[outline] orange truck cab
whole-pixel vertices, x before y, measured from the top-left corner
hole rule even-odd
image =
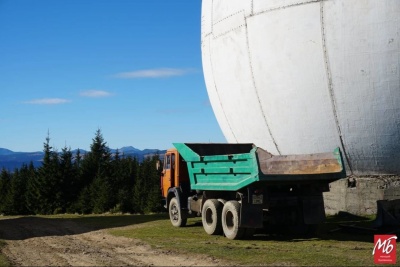
[[[186,162],[185,162],[176,149],[168,149],[164,157],[163,168],[161,175],[161,190],[163,198],[167,200],[166,205],[167,205],[169,201],[172,197],[175,192],[171,192],[171,189],[184,187],[186,189],[190,188],[189,180],[189,176]]]

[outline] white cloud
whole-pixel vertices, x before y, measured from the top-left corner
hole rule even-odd
[[[98,90],[88,90],[80,93],[81,96],[95,98],[104,97],[108,97],[112,95],[112,94],[106,91]]]
[[[134,71],[130,72],[126,72],[120,73],[113,75],[113,77],[118,78],[128,79],[141,78],[160,78],[177,76],[181,76],[190,73],[194,71],[193,69],[187,69],[165,68],[159,68],[157,69],[151,69]]]
[[[26,101],[23,103],[30,104],[46,105],[50,105],[63,104],[71,101],[67,99],[57,98],[43,98],[41,99],[35,99],[27,101]]]

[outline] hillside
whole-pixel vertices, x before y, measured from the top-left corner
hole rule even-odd
[[[40,151],[38,152],[15,152],[5,148],[0,148],[0,170],[4,168],[7,170],[11,171],[22,166],[24,164],[30,164],[31,161],[35,167],[41,166],[42,161],[44,153]],[[131,146],[126,146],[118,149],[120,157],[135,157],[141,162],[144,158],[158,154],[162,156],[165,152],[165,150],[153,149],[146,149],[142,150],[135,148]],[[117,149],[109,149],[113,155],[116,153]],[[88,152],[84,150],[80,150],[80,154],[84,156],[84,154]],[[72,150],[73,155],[75,156],[78,150],[78,149]]]

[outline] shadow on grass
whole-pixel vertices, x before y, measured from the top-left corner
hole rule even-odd
[[[162,214],[144,215],[87,215],[83,216],[73,215],[45,216],[26,216],[15,218],[8,218],[0,220],[0,239],[9,240],[22,240],[34,237],[51,236],[60,236],[80,234],[102,229],[107,229],[116,227],[133,226],[163,220],[173,229],[172,225],[168,224],[169,219],[167,213]],[[314,234],[306,235],[292,234],[283,227],[275,231],[273,228],[268,234],[263,231],[257,231],[255,235],[248,237],[247,240],[269,240],[299,242],[318,240],[350,241],[373,242],[374,234],[400,234],[400,227],[372,228],[373,217],[361,217],[346,213],[340,213],[337,215],[328,217],[325,223],[319,225],[317,230]],[[200,233],[203,231],[200,217],[190,221],[185,228],[191,228]]]
[[[332,223],[349,222],[353,221],[358,222],[370,222],[372,219],[372,217],[365,217],[352,214],[347,212],[341,211],[337,214],[332,216],[328,216],[328,221]]]
[[[154,221],[168,219],[168,214],[154,214],[152,215],[92,215],[80,216],[76,215],[54,216],[24,216],[16,218],[2,219],[0,221],[0,239],[7,240],[22,240],[35,237],[54,236],[62,236],[80,234],[102,229],[135,225],[146,223]]]
[[[202,227],[202,222],[200,221],[194,221],[196,222],[189,223],[184,227]]]
[[[400,227],[396,226],[390,226],[379,228],[373,227],[374,216],[365,217],[359,216],[344,212],[341,212],[334,216],[328,216],[325,222],[319,225],[314,234],[297,234],[292,232],[301,231],[303,229],[293,229],[289,226],[280,225],[276,227],[271,227],[268,232],[263,229],[258,229],[254,235],[246,237],[246,240],[265,241],[301,242],[320,240],[345,241],[368,242],[373,242],[375,234],[400,234]],[[196,220],[192,220],[186,227],[197,227],[202,228],[202,224],[200,219]],[[200,232],[203,229],[199,229]]]
[[[400,234],[400,227],[398,226],[374,227],[374,216],[364,217],[355,215],[345,212],[340,212],[339,214],[332,216],[328,216],[325,222],[319,225],[317,229],[314,233],[305,235],[306,234],[294,234],[287,230],[289,228],[281,227],[274,232],[274,231],[267,233],[258,230],[255,235],[248,239],[257,240],[271,240],[284,241],[303,242],[309,240],[323,240],[348,241],[373,242],[375,234]]]

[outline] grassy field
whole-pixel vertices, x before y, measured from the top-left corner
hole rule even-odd
[[[250,240],[233,241],[221,236],[211,236],[206,234],[202,227],[200,218],[189,219],[187,227],[181,228],[172,227],[166,215],[129,216],[120,218],[116,217],[109,217],[99,220],[94,217],[83,217],[78,219],[83,223],[95,228],[111,227],[131,224],[132,226],[121,229],[109,229],[114,235],[140,239],[150,244],[155,248],[165,249],[175,253],[182,252],[204,254],[231,262],[238,265],[265,265],[340,266],[368,266],[373,265],[372,251],[373,247],[373,236],[375,232],[358,228],[340,228],[341,225],[352,225],[369,228],[373,218],[351,216],[347,214],[328,218],[326,222],[320,226],[315,236],[310,238],[297,238],[293,236],[257,234]]]
[[[141,239],[157,248],[167,249],[177,253],[182,251],[187,252],[205,254],[241,265],[271,265],[334,266],[363,266],[372,265],[373,234],[367,235],[352,234],[339,232],[329,233],[341,223],[337,218],[332,218],[325,224],[321,228],[315,237],[304,239],[287,236],[258,234],[249,240],[232,241],[222,236],[210,236],[205,233],[201,225],[201,219],[190,219],[188,227],[182,228],[173,228],[168,220],[153,221],[134,229],[122,229],[111,230],[111,234]],[[361,224],[365,224],[368,220],[363,220]]]
[[[166,214],[156,214],[154,215],[110,215],[88,216],[68,215],[46,216],[44,217],[59,220],[71,220],[77,223],[82,224],[92,229],[109,229],[110,233],[114,235],[140,239],[156,248],[168,250],[172,253],[194,253],[207,255],[230,262],[236,265],[283,265],[288,266],[292,265],[313,266],[374,266],[372,253],[373,247],[373,237],[375,233],[368,230],[364,231],[359,228],[346,228],[339,230],[341,224],[368,227],[373,219],[349,216],[345,217],[341,216],[329,217],[326,223],[322,224],[314,237],[308,238],[299,238],[294,236],[257,234],[252,239],[246,240],[233,241],[221,236],[213,236],[207,235],[202,227],[200,218],[189,219],[187,227],[181,228],[172,227]],[[0,266],[7,265],[7,261],[0,256]],[[400,256],[400,245],[396,251]],[[0,241],[0,247],[4,243]]]

